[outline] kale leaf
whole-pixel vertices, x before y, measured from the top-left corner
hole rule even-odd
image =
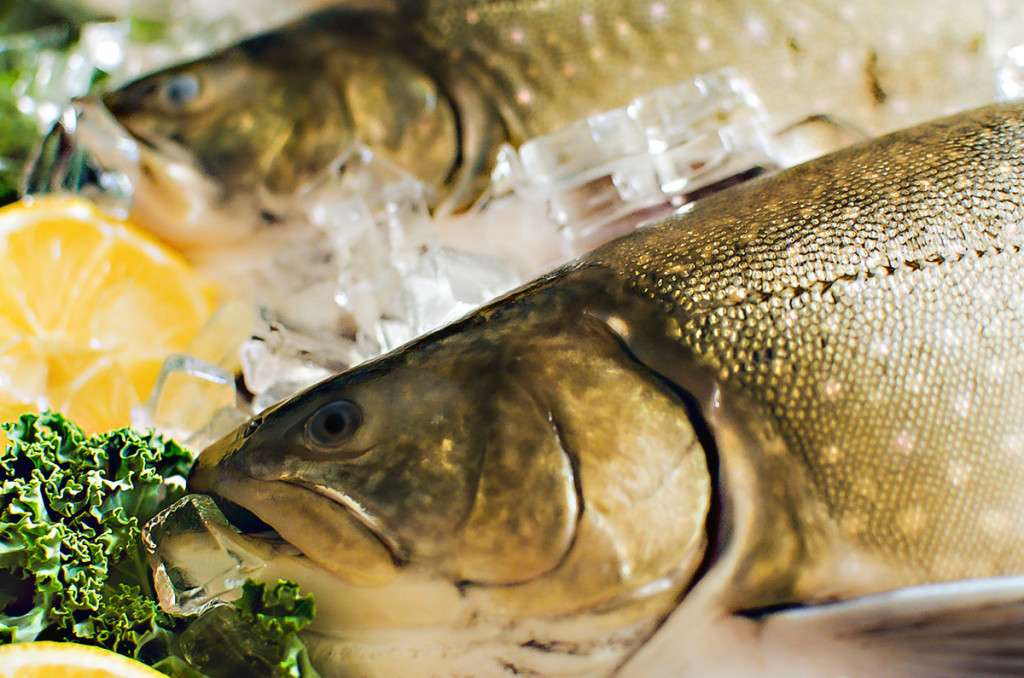
[[[232,604],[217,604],[194,617],[174,616],[159,609],[141,536],[143,524],[185,494],[185,481],[193,458],[183,447],[152,432],[142,433],[126,428],[90,437],[59,413],[23,414],[19,420],[2,425],[9,444],[0,456],[0,643],[39,640],[70,641],[100,646],[140,660],[178,678],[215,678],[242,675],[291,676],[297,678],[317,678],[298,632],[312,621],[315,610],[311,596],[301,596],[295,583],[280,581],[273,585],[246,581],[240,598]]]

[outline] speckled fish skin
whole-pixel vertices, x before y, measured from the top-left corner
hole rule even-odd
[[[764,102],[772,131],[814,114],[831,114],[873,135],[994,100],[996,92],[992,54],[1004,46],[995,26],[1009,31],[1020,22],[1014,15],[999,23],[981,0],[902,3],[873,0],[855,2],[748,0],[434,0],[422,2],[344,2],[216,55],[144,78],[106,95],[105,101],[125,126],[155,150],[175,160],[191,158],[202,175],[213,181],[216,201],[239,211],[238,219],[222,218],[224,230],[289,215],[290,202],[314,176],[346,155],[354,139],[370,147],[438,190],[436,201],[455,211],[474,203],[486,185],[500,142],[517,144],[592,115],[626,105],[632,98],[727,65],[749,81]],[[164,236],[182,246],[217,238],[214,232],[175,233],[173,221],[187,222],[190,212],[167,198],[147,207],[148,193],[174,192],[175,175],[144,159],[151,167],[140,190],[139,221],[163,224]],[[197,96],[182,98],[181,78],[198,78]]]
[[[375,596],[388,614],[367,649],[349,621],[324,622],[314,654],[333,670],[346,666],[362,675],[603,675],[654,676],[977,676],[1024,672],[1018,634],[1024,576],[1024,285],[1021,248],[1024,243],[1024,106],[1007,104],[980,109],[885,136],[709,197],[687,212],[620,238],[452,325],[277,405],[200,455],[190,489],[221,496],[258,514],[320,567],[345,576],[347,562],[381,578],[363,594],[323,595],[326,607],[356,605],[350,616],[373,618]],[[412,576],[461,583],[447,605],[429,597],[387,594],[392,583]],[[872,596],[924,586],[939,611],[930,617],[910,603],[874,605]],[[963,595],[990,578],[1010,587],[1009,603]],[[434,630],[429,642],[410,652],[403,613]],[[868,620],[859,626],[828,617],[843,600],[859,604]],[[311,433],[333,407],[356,410],[324,429],[329,444]],[[788,627],[792,654],[776,654],[767,641]],[[799,608],[810,631],[792,632],[791,608]],[[338,513],[358,517],[360,542]],[[899,635],[899,610],[913,613]]]
[[[1024,236],[1024,119],[1019,106],[1003,106],[946,119],[851,148],[769,179],[699,202],[689,214],[621,239],[585,258],[587,264],[608,268],[634,292],[665,311],[662,338],[710,370],[724,387],[745,392],[774,422],[787,450],[805,471],[813,493],[845,541],[893,566],[903,584],[1024,572],[1024,465],[1024,357],[1018,344],[1024,325],[1024,276],[1019,267]]]
[[[811,113],[834,114],[876,134],[990,101],[995,91],[988,64],[990,18],[983,3],[892,4],[883,1],[845,2],[837,0],[789,2],[739,0],[645,1],[610,0],[518,1],[459,0],[415,3],[424,10],[415,30],[440,51],[467,54],[482,63],[496,97],[510,112],[511,125],[521,139],[541,135],[565,124],[628,103],[630,98],[713,68],[731,66],[750,81],[765,103],[775,127],[791,123]]]

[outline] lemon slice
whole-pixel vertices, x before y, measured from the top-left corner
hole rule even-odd
[[[72,643],[42,641],[9,645],[0,647],[0,678],[167,678],[163,674],[139,662],[104,649]]]
[[[63,412],[90,434],[130,424],[131,410],[147,398],[166,355],[185,351],[211,314],[218,300],[216,289],[193,272],[182,257],[142,231],[102,213],[89,202],[75,197],[45,197],[25,201],[0,209],[0,420],[9,420],[26,411],[50,408]]]

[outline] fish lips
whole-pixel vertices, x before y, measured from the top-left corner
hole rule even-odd
[[[260,479],[239,468],[233,457],[234,449],[223,441],[204,451],[194,466],[188,482],[188,491],[211,495],[232,524],[249,537],[259,539],[259,535],[251,532],[265,532],[267,526],[311,561],[347,583],[364,586],[384,585],[397,574],[400,563],[395,545],[371,525],[357,510],[338,497],[329,497],[320,489],[279,479]]]

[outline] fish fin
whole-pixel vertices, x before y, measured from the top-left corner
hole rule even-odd
[[[982,678],[1024,675],[1024,577],[1006,577],[911,587],[836,603],[749,614],[762,623],[762,639],[795,647],[814,642],[807,639],[829,637],[839,648],[853,649],[859,660],[871,663],[861,675],[943,678]]]

